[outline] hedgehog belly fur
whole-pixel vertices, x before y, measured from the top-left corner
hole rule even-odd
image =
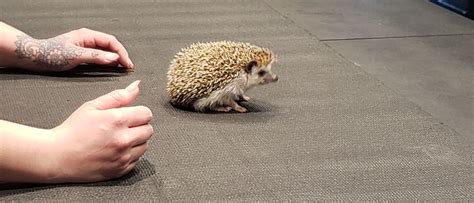
[[[207,97],[199,99],[192,104],[193,108],[197,111],[202,112],[208,110],[212,110],[218,107],[222,106],[226,106],[230,105],[233,101],[237,100],[244,94],[247,88],[245,87],[246,77],[244,73],[241,73],[239,77],[236,78],[222,89],[214,91]]]

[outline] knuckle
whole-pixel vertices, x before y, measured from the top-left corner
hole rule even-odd
[[[116,168],[115,170],[118,177],[122,176],[124,175],[124,171],[128,168],[128,164],[123,164],[117,163]]]
[[[117,41],[118,41],[117,37],[113,35],[109,35],[110,40]]]
[[[115,98],[113,99],[120,100],[120,98],[126,95],[128,91],[124,89],[119,89],[112,91],[112,92],[111,96]]]
[[[125,98],[127,96],[128,92],[127,90],[123,89],[119,89],[112,91],[110,95],[115,102],[119,102],[123,100],[122,98]]]
[[[95,107],[97,105],[97,101],[95,100],[91,100],[89,101],[88,101],[82,104],[84,105],[80,106],[83,108],[91,107]]]
[[[124,125],[125,121],[125,117],[123,111],[119,108],[114,110],[109,112],[111,112],[110,118],[111,116],[111,123],[115,126],[120,126]]]
[[[127,167],[131,160],[131,154],[126,154],[122,156],[117,160],[117,163],[120,168],[121,167]]]
[[[125,136],[122,136],[114,142],[114,144],[115,148],[119,151],[122,151],[128,149],[130,145],[130,140],[129,142],[128,136],[124,135]]]
[[[128,173],[134,169],[136,165],[135,163],[130,163],[126,165],[121,167],[119,170],[120,170],[119,172],[120,176],[126,175]]]
[[[79,32],[85,33],[90,31],[90,29],[84,27],[77,30],[81,31]]]

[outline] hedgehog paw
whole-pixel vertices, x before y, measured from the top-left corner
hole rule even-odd
[[[230,104],[230,105],[234,111],[235,110],[237,112],[243,113],[247,112],[247,109],[244,107],[240,106],[237,102],[232,100]]]
[[[223,107],[216,107],[214,110],[218,112],[229,112],[233,109],[231,108],[233,107],[227,106]]]
[[[248,111],[245,107],[239,106],[238,106],[234,108],[235,111],[240,113],[244,113]]]

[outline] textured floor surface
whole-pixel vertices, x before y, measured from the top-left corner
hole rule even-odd
[[[208,0],[154,1],[31,1],[0,1],[0,19],[38,38],[47,38],[77,28],[86,27],[114,34],[125,44],[136,66],[136,71],[128,75],[99,73],[52,75],[34,75],[0,71],[0,115],[2,119],[45,128],[55,127],[82,103],[138,79],[142,80],[142,94],[136,103],[150,107],[156,117],[153,122],[156,133],[150,144],[150,148],[134,172],[120,179],[93,184],[39,185],[0,185],[0,200],[37,201],[60,200],[131,200],[135,201],[174,200],[389,200],[473,200],[472,157],[472,82],[472,45],[473,22],[423,1],[398,5],[398,10],[392,1],[288,1],[212,1]],[[197,41],[225,40],[251,42],[271,49],[279,56],[274,70],[280,77],[280,82],[252,90],[249,94],[255,100],[245,104],[252,112],[244,114],[202,114],[177,110],[170,106],[164,89],[169,61],[180,48]],[[396,78],[406,78],[403,72],[423,72],[424,68],[443,77],[447,75],[460,80],[459,84],[448,81],[443,93],[454,87],[458,90],[453,96],[446,94],[445,106],[428,105],[438,89],[426,93],[426,80],[407,78],[405,83]],[[443,55],[446,63],[416,66],[417,58],[409,53],[418,53],[422,59],[438,58],[436,46],[442,51],[451,53],[451,48],[444,46],[451,41],[461,46],[454,47],[460,55]],[[465,109],[463,123],[456,125],[456,115],[450,124],[442,110],[455,114],[459,112],[458,106]],[[410,36],[445,35],[441,40]],[[415,23],[407,15],[412,15],[425,23]],[[382,38],[377,41],[365,41],[359,38]],[[430,45],[426,55],[421,45]],[[418,99],[416,91],[425,96]],[[451,73],[442,69],[455,68]],[[407,82],[417,83],[412,88]]]

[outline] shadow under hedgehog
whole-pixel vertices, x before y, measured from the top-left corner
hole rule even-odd
[[[239,105],[237,101],[247,101],[251,98],[245,95],[245,92],[252,87],[278,81],[278,77],[272,71],[272,65],[276,60],[274,55],[269,49],[256,46],[249,43],[223,41],[218,42],[200,43],[195,43],[177,53],[171,62],[167,76],[167,90],[169,94],[171,104],[175,107],[194,110],[200,112],[216,111],[219,112],[228,112],[232,110],[239,112],[247,112],[247,109]]]

